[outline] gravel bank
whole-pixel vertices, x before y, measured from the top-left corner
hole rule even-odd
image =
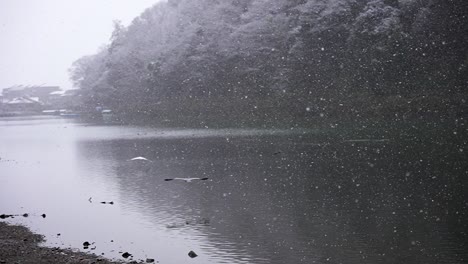
[[[41,235],[33,234],[30,230],[23,226],[10,225],[4,222],[0,221],[0,263],[15,264],[13,263],[30,264],[62,263],[71,264],[77,263],[84,264],[98,263],[100,264],[121,263],[123,262],[110,261],[98,256],[65,249],[41,247],[38,244],[43,241],[43,237]]]

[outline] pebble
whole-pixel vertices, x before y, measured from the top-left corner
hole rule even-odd
[[[194,258],[198,256],[194,251],[190,251],[188,254],[188,255],[190,258]]]

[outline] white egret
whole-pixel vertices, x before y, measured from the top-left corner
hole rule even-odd
[[[179,181],[191,182],[197,180],[207,180],[210,178],[170,178],[168,179],[164,179],[164,181],[181,180]]]
[[[144,157],[138,156],[140,157],[135,157],[129,160],[130,161],[147,161],[151,162],[152,161]]]

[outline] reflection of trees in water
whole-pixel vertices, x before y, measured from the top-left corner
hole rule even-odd
[[[210,219],[209,225],[188,225],[180,227],[197,236],[208,237],[207,253],[217,247],[233,257],[254,256],[256,262],[275,263],[292,263],[317,261],[370,263],[383,262],[408,262],[443,263],[451,252],[466,248],[466,239],[457,235],[460,230],[466,230],[466,216],[463,210],[466,199],[461,183],[464,169],[459,166],[459,156],[451,151],[455,143],[447,141],[440,144],[424,139],[420,141],[346,142],[334,139],[326,142],[306,137],[299,138],[273,137],[185,139],[171,140],[127,140],[111,141],[99,145],[100,150],[86,153],[111,156],[116,160],[115,175],[121,189],[122,203],[138,207],[142,214],[161,226],[196,219]],[[163,182],[165,177],[210,177],[208,182],[185,183]],[[151,163],[136,163],[124,161],[134,156],[143,156],[155,161]],[[162,210],[166,218],[160,219]]]
[[[457,230],[463,229],[463,220],[467,218],[458,214],[466,200],[464,192],[456,182],[463,179],[463,170],[457,165],[460,155],[452,151],[457,143],[439,138],[443,143],[433,141],[435,135],[420,135],[418,139],[377,143],[373,142],[364,142],[328,145],[316,158],[320,161],[322,190],[328,199],[324,199],[326,207],[335,209],[338,215],[344,213],[349,219],[347,224],[351,230],[364,239],[368,245],[362,251],[368,258],[374,256],[376,260],[368,259],[371,264],[377,260],[395,262],[411,262],[440,263],[447,262],[446,256],[463,248],[467,241],[460,241],[456,238]],[[454,221],[459,223],[454,225]]]

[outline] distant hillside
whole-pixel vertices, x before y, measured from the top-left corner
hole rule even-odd
[[[378,109],[393,111],[390,106],[366,105],[366,101],[379,104],[379,98],[391,98],[398,105],[409,100],[426,104],[425,98],[456,98],[461,94],[467,95],[468,76],[468,1],[464,0],[252,0],[170,0],[149,8],[125,28],[116,22],[109,44],[97,54],[79,59],[71,66],[70,73],[75,85],[83,90],[83,104],[89,106],[104,105],[123,112],[142,112],[169,116],[173,113],[203,115],[227,114],[233,116],[248,113],[257,118],[272,111],[299,113],[307,111],[314,113],[333,112],[356,113]]]

